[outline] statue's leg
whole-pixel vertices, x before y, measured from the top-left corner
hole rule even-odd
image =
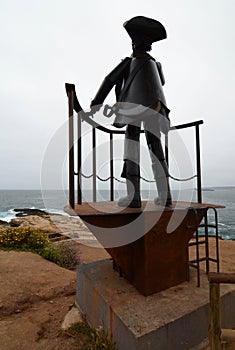
[[[140,150],[139,140],[140,134],[140,126],[136,125],[128,125],[126,131],[125,135],[124,154],[124,163],[123,170],[121,176],[126,178],[127,196],[119,199],[118,204],[119,206],[123,206],[128,207],[137,208],[141,207],[140,186],[140,166],[139,168]]]
[[[167,163],[166,163],[164,154],[161,143],[160,136],[160,132],[156,132],[156,135],[150,132],[150,125],[153,127],[151,124],[146,126],[145,127],[145,134],[149,150],[152,163],[152,168],[157,187],[158,193],[158,197],[154,200],[157,205],[169,206],[172,204],[172,200],[171,195],[169,183],[169,175]],[[151,130],[154,132],[155,134],[155,130]]]

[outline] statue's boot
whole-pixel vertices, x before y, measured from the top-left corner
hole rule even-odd
[[[165,206],[166,207],[170,207],[172,204],[172,200],[169,182],[169,177],[168,168],[166,163],[165,160],[162,160],[152,164],[152,167],[156,183],[158,193],[158,197],[154,199],[154,203],[157,205]]]
[[[123,197],[118,200],[118,205],[124,207],[136,208],[140,208],[141,206],[140,185],[139,166],[138,164],[134,162],[129,160],[125,160],[123,175],[124,176],[126,177],[127,195],[126,197]]]
[[[170,193],[171,192],[167,191],[167,195],[166,197],[166,192],[161,192],[159,189],[158,192],[158,197],[154,198],[154,201],[155,205],[160,205],[166,207],[171,207],[172,203],[172,199],[170,195]]]
[[[120,198],[118,201],[118,205],[124,207],[136,208],[140,208],[141,206],[140,186],[140,178],[137,176],[128,176],[128,177],[126,180],[127,192],[127,196],[125,197]]]

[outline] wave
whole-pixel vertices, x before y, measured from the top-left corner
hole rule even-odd
[[[6,211],[0,211],[0,220],[9,223],[12,219],[16,218],[16,214],[18,214],[18,212],[15,212],[14,208],[13,208]],[[66,213],[62,210],[57,209],[53,209],[49,208],[50,209],[43,209],[49,214],[60,215],[70,217],[70,215]],[[39,209],[34,206],[32,207],[28,208],[30,209]],[[22,211],[23,213],[23,208]],[[42,210],[41,208],[40,210]]]
[[[14,212],[14,209],[11,209],[7,211],[0,212],[0,220],[3,221],[7,222],[8,223],[13,219],[16,217],[16,212]]]
[[[219,222],[218,225],[224,227],[230,228],[233,226]]]

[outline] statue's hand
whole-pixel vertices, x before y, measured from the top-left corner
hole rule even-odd
[[[96,113],[101,109],[102,105],[103,104],[93,104],[93,100],[90,106],[91,108],[91,114],[95,114]]]
[[[113,107],[106,104],[104,107],[104,109],[103,113],[105,117],[109,118],[115,113],[115,109],[113,105]]]

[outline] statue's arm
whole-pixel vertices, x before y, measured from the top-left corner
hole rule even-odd
[[[119,64],[106,76],[99,89],[95,97],[92,101],[91,103],[91,107],[97,105],[101,105],[113,87],[113,86],[117,84],[118,81],[120,81],[124,75],[124,73],[130,63],[131,59],[132,58],[127,57]]]

